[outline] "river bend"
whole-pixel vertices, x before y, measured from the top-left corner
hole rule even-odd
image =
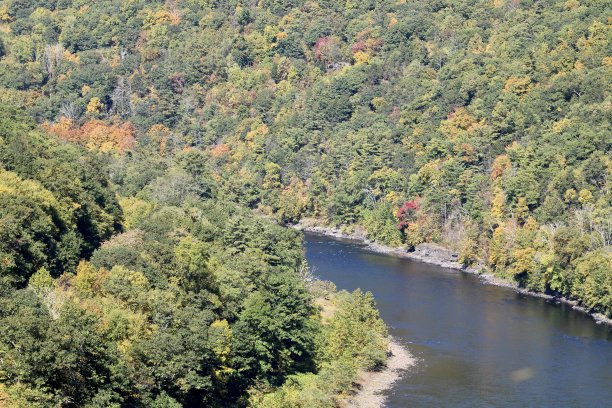
[[[476,276],[415,261],[371,252],[362,243],[306,233],[306,257],[316,276],[335,283],[339,289],[361,288],[374,294],[382,316],[390,327],[390,333],[404,343],[418,360],[418,364],[387,392],[387,407],[612,407],[612,331],[608,326],[597,324],[589,317],[565,305],[519,294],[511,289],[482,284]]]

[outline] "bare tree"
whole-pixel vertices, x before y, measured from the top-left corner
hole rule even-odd
[[[47,45],[45,47],[42,63],[46,71],[49,76],[53,77],[56,70],[59,65],[64,58],[64,49],[63,45],[58,43],[59,44]]]
[[[131,96],[132,92],[130,79],[124,76],[120,76],[118,79],[117,84],[114,90],[111,95],[112,104],[112,108],[115,114],[125,117],[132,115],[132,105]]]
[[[594,228],[597,233],[601,236],[604,246],[612,246],[612,219],[605,219],[600,222],[596,224]]]
[[[306,283],[307,285],[311,285],[318,280],[317,276],[315,274],[316,271],[309,267],[307,263],[306,262],[302,262],[299,266],[297,271],[302,281]]]
[[[75,123],[81,117],[82,111],[82,107],[79,106],[71,102],[63,103],[59,111],[60,117],[64,117],[71,120]]]

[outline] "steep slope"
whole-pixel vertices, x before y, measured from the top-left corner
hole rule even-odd
[[[144,150],[168,158],[189,147],[206,152],[205,169],[212,174],[218,196],[275,215],[282,222],[295,222],[304,217],[317,217],[327,224],[365,227],[371,239],[394,245],[436,241],[459,251],[465,265],[482,260],[491,271],[533,290],[579,299],[587,307],[610,315],[612,311],[610,156],[610,24],[611,10],[605,1],[384,1],[267,1],[255,2],[218,1],[126,2],[108,0],[89,5],[76,1],[4,2],[0,76],[5,98],[18,100],[56,136],[102,151]],[[154,169],[137,175],[145,185],[155,173]]]

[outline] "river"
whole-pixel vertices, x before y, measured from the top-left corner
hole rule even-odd
[[[612,329],[565,305],[519,294],[511,289],[482,284],[476,276],[415,261],[371,252],[361,243],[306,233],[306,259],[316,275],[337,285],[338,289],[352,290],[361,288],[374,294],[382,317],[390,328],[390,333],[407,347],[419,362],[386,392],[389,407],[612,407]]]

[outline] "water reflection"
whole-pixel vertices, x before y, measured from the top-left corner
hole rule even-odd
[[[526,367],[521,369],[513,371],[510,376],[513,381],[517,382],[521,382],[529,380],[535,376],[536,371],[534,367]]]
[[[321,277],[335,282],[338,287],[351,290],[358,287],[374,292],[383,317],[390,326],[392,334],[404,340],[420,363],[390,391],[388,404],[392,407],[466,406],[548,406],[599,407],[609,406],[612,396],[612,331],[606,326],[598,325],[589,317],[573,310],[568,306],[518,294],[508,289],[484,285],[474,276],[430,265],[368,252],[360,244],[307,234],[307,259]]]

